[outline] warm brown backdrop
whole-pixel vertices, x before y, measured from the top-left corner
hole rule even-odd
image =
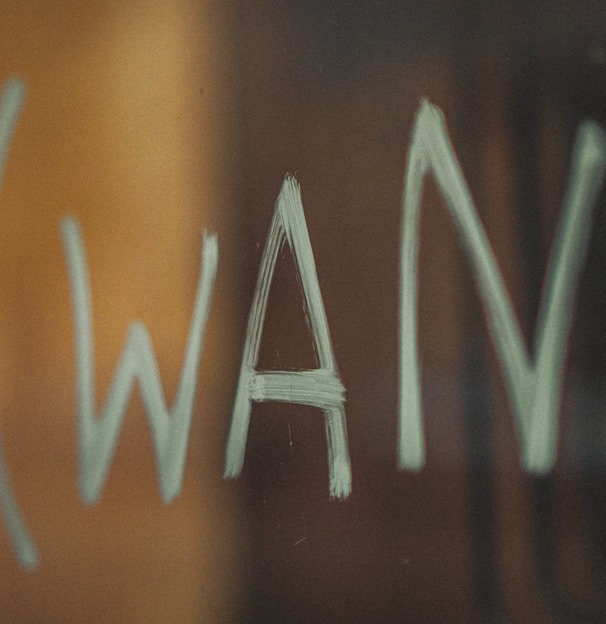
[[[0,620],[8,622],[240,622],[237,573],[240,549],[230,493],[221,482],[222,447],[231,394],[229,365],[239,354],[230,326],[237,271],[230,267],[234,244],[229,183],[231,165],[229,115],[231,81],[226,15],[210,2],[65,2],[3,2],[0,11],[0,83],[17,74],[27,83],[27,99],[12,146],[1,196],[0,271],[0,429],[17,499],[41,554],[40,570],[30,574],[19,570],[4,530],[0,531]],[[157,486],[151,436],[137,392],[131,402],[105,492],[97,508],[84,508],[76,490],[76,430],[73,331],[66,267],[59,232],[60,218],[73,214],[81,224],[90,266],[97,350],[98,400],[104,397],[131,321],[138,319],[147,324],[156,348],[167,395],[172,402],[181,367],[199,269],[201,237],[205,228],[221,233],[222,264],[206,340],[183,492],[173,505],[162,505]]]

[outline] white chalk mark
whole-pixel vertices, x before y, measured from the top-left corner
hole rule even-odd
[[[215,235],[205,235],[202,244],[200,275],[181,376],[172,410],[167,408],[154,350],[146,327],[141,322],[132,324],[105,403],[99,417],[95,416],[96,403],[94,351],[91,298],[87,263],[78,223],[70,217],[63,219],[61,228],[70,277],[75,328],[78,412],[78,433],[80,468],[79,485],[81,496],[86,503],[92,504],[98,501],[107,478],[127,405],[134,383],[138,379],[152,434],[157,464],[158,480],[163,500],[168,502],[175,498],[181,490],[201,353],[218,264],[218,244]]]
[[[35,569],[38,565],[39,561],[39,557],[35,543],[30,537],[24,522],[16,504],[13,494],[8,472],[1,447],[0,448],[0,506],[5,523],[20,565],[26,569]]]
[[[606,164],[606,139],[602,130],[592,122],[582,123],[576,138],[567,192],[564,200],[563,211],[547,269],[536,328],[535,355],[529,355],[491,247],[479,218],[449,138],[443,117],[438,108],[424,101],[418,112],[409,151],[403,205],[401,264],[400,426],[398,454],[400,469],[419,469],[424,463],[424,438],[421,411],[419,362],[417,339],[417,312],[419,217],[425,175],[431,170],[446,201],[472,265],[490,331],[493,337],[515,418],[524,470],[534,473],[547,473],[555,461],[557,441],[557,417],[560,400],[560,386],[577,282],[586,254],[592,223],[593,206],[602,183]]]
[[[231,424],[226,450],[224,478],[238,478],[242,470],[249,427],[252,402],[274,401],[301,404],[319,408],[324,412],[327,438],[330,491],[331,497],[346,498],[351,492],[351,471],[344,406],[344,388],[339,378],[307,227],[303,211],[299,186],[294,178],[286,177],[278,198],[262,259],[249,319]],[[260,345],[270,287],[279,251],[286,240],[294,255],[309,316],[310,328],[320,367],[313,370],[291,371],[257,371]]]
[[[27,569],[32,569],[38,566],[39,558],[36,546],[30,536],[17,506],[10,481],[2,450],[0,444],[0,506],[9,535],[18,560],[21,566]],[[11,142],[25,98],[25,86],[18,78],[12,78],[5,85],[0,100],[0,184],[3,178],[4,170]]]

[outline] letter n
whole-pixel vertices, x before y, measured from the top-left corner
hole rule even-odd
[[[344,389],[339,377],[331,343],[326,315],[320,291],[312,249],[304,216],[299,186],[293,178],[287,176],[280,192],[262,258],[248,324],[238,384],[226,452],[224,478],[234,478],[240,475],[243,464],[248,433],[252,403],[271,401],[299,404],[320,408],[324,412],[328,450],[328,461],[331,497],[346,498],[351,490],[351,472],[344,405]],[[309,323],[320,366],[313,370],[291,371],[257,371],[261,338],[271,282],[278,255],[285,239],[288,243],[295,259],[309,316]]]

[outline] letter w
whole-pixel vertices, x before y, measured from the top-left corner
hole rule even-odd
[[[205,236],[202,243],[201,268],[193,314],[180,381],[172,410],[167,408],[156,359],[147,329],[140,322],[132,324],[105,403],[98,418],[95,414],[96,396],[94,375],[94,345],[92,327],[92,310],[87,263],[78,224],[72,217],[62,221],[62,233],[69,271],[75,324],[78,413],[78,433],[80,466],[79,485],[81,496],[87,504],[98,502],[107,478],[127,405],[134,383],[138,379],[152,434],[160,489],[164,501],[169,502],[179,494],[182,483],[200,358],[218,262],[218,244],[215,235]]]
[[[536,327],[535,355],[529,355],[497,264],[448,136],[443,116],[439,109],[424,100],[417,115],[410,147],[404,192],[401,261],[400,380],[401,386],[399,442],[398,454],[400,469],[419,469],[424,463],[424,439],[420,401],[420,381],[417,336],[417,270],[419,239],[419,215],[425,175],[431,170],[444,197],[474,271],[479,293],[503,372],[510,401],[513,408],[524,470],[535,473],[548,473],[555,460],[557,441],[557,421],[565,348],[569,333],[576,287],[585,257],[592,225],[592,209],[601,186],[606,165],[606,139],[602,130],[594,123],[587,121],[580,126],[574,148],[569,181],[561,218],[548,265]]]

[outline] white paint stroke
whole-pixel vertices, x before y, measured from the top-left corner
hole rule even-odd
[[[239,378],[226,450],[224,478],[238,478],[242,470],[249,427],[252,402],[266,402],[270,401],[301,404],[322,409],[325,417],[328,457],[330,497],[345,498],[351,493],[351,470],[344,405],[344,388],[339,377],[317,275],[315,263],[303,210],[299,185],[293,177],[286,177],[277,200],[273,218],[262,257],[247,329]],[[320,368],[312,370],[288,371],[256,371],[270,287],[279,252],[286,240],[293,254],[300,279],[311,332]]]
[[[29,534],[16,502],[13,492],[1,445],[0,443],[0,508],[14,549],[19,563],[24,569],[33,569],[37,567],[39,562],[39,555],[35,544]],[[25,98],[25,84],[17,78],[12,78],[6,82],[0,100],[0,184],[2,180],[10,145]]]
[[[401,250],[400,405],[398,460],[401,469],[420,469],[424,463],[424,437],[421,411],[419,362],[417,338],[417,310],[419,219],[424,178],[432,170],[461,238],[464,249],[471,262],[487,321],[504,374],[507,390],[514,414],[524,470],[543,475],[551,470],[556,457],[560,387],[577,283],[586,255],[592,224],[593,207],[602,184],[606,163],[606,136],[594,122],[586,121],[581,125],[576,136],[567,191],[564,200],[562,214],[548,264],[536,327],[535,355],[529,354],[493,252],[472,200],[470,192],[450,141],[443,115],[437,107],[423,100],[417,115],[409,151],[403,202],[402,246]]]
[[[24,569],[32,570],[38,567],[39,561],[39,556],[37,548],[34,542],[30,536],[21,514],[15,501],[9,476],[1,445],[0,448],[0,506],[5,523],[14,549],[19,563]]]
[[[93,504],[99,500],[108,475],[130,395],[136,379],[139,384],[153,438],[159,486],[164,503],[173,500],[181,490],[203,341],[218,264],[218,243],[215,235],[211,234],[203,236],[200,274],[180,381],[172,408],[167,408],[156,358],[148,331],[141,322],[132,323],[104,405],[99,416],[95,415],[96,403],[94,351],[91,298],[87,263],[79,226],[75,219],[67,217],[61,223],[62,236],[69,270],[75,328],[78,416],[78,434],[80,469],[79,486],[81,496],[86,503]]]
[[[25,84],[19,79],[14,77],[10,79],[5,83],[2,94],[0,97],[0,180],[2,180],[4,169],[13,135],[16,127],[18,119],[24,103],[26,91]]]

